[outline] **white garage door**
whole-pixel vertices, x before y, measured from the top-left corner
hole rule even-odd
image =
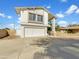
[[[43,28],[35,28],[37,27],[33,28],[35,27],[31,28],[27,27],[29,28],[25,28],[25,37],[29,37],[40,36],[44,36],[45,34],[45,29]]]

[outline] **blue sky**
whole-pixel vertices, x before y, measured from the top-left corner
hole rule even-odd
[[[19,7],[22,6],[20,7],[24,6],[28,7],[29,6],[41,6],[47,8],[50,12],[56,16],[57,16],[57,18],[56,22],[61,26],[67,26],[67,24],[72,24],[79,23],[79,0],[0,0],[0,28],[3,28],[8,27],[13,28],[14,24],[15,24],[17,29],[19,22],[19,18],[17,14],[16,15],[15,7]]]

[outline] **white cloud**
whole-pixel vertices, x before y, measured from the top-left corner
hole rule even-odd
[[[19,29],[20,25],[12,23],[11,24],[7,24],[7,26],[5,27],[12,29],[17,29],[15,30]]]
[[[49,9],[52,7],[50,6],[45,7]]]
[[[61,13],[59,13],[55,15],[59,18],[63,18],[65,15]]]
[[[68,7],[68,10],[64,13],[68,14],[71,14],[75,12],[78,8],[79,7],[75,5],[71,5],[69,9]]]
[[[20,21],[17,21],[17,23],[20,23]]]
[[[77,8],[76,13],[79,14],[79,9],[78,10]]]
[[[11,23],[13,24],[11,24],[6,25],[10,28],[14,28],[15,24]]]
[[[10,19],[12,19],[12,16],[9,16],[4,13],[0,13],[0,17]]]
[[[2,13],[0,13],[0,17],[4,17],[6,16]]]
[[[79,22],[76,21],[74,21],[70,24],[77,24]]]
[[[21,20],[21,17],[19,17],[18,20]]]
[[[12,16],[7,16],[8,19],[12,19]]]
[[[6,23],[4,27],[7,28],[14,29],[15,28],[15,24],[11,23],[8,23],[7,25]]]
[[[68,26],[68,22],[66,21],[59,21],[58,24],[59,25],[62,27],[64,27]]]
[[[67,2],[67,0],[61,0],[61,2]]]
[[[21,17],[19,17],[17,23],[20,23]]]

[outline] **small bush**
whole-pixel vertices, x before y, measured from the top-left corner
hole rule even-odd
[[[51,27],[47,27],[47,32],[50,36],[51,34],[52,28]]]
[[[48,32],[49,31],[52,31],[52,28],[51,27],[47,27]]]
[[[67,33],[75,33],[73,30],[69,29],[68,28]]]
[[[0,39],[5,37],[10,35],[8,33],[7,30],[4,29],[0,29]]]

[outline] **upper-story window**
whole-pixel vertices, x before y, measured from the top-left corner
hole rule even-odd
[[[30,13],[29,14],[29,21],[36,21],[36,14]]]
[[[43,16],[41,15],[37,15],[37,21],[42,22],[43,22]]]
[[[43,15],[33,14],[34,13],[29,13],[29,22],[41,23],[43,23]]]

